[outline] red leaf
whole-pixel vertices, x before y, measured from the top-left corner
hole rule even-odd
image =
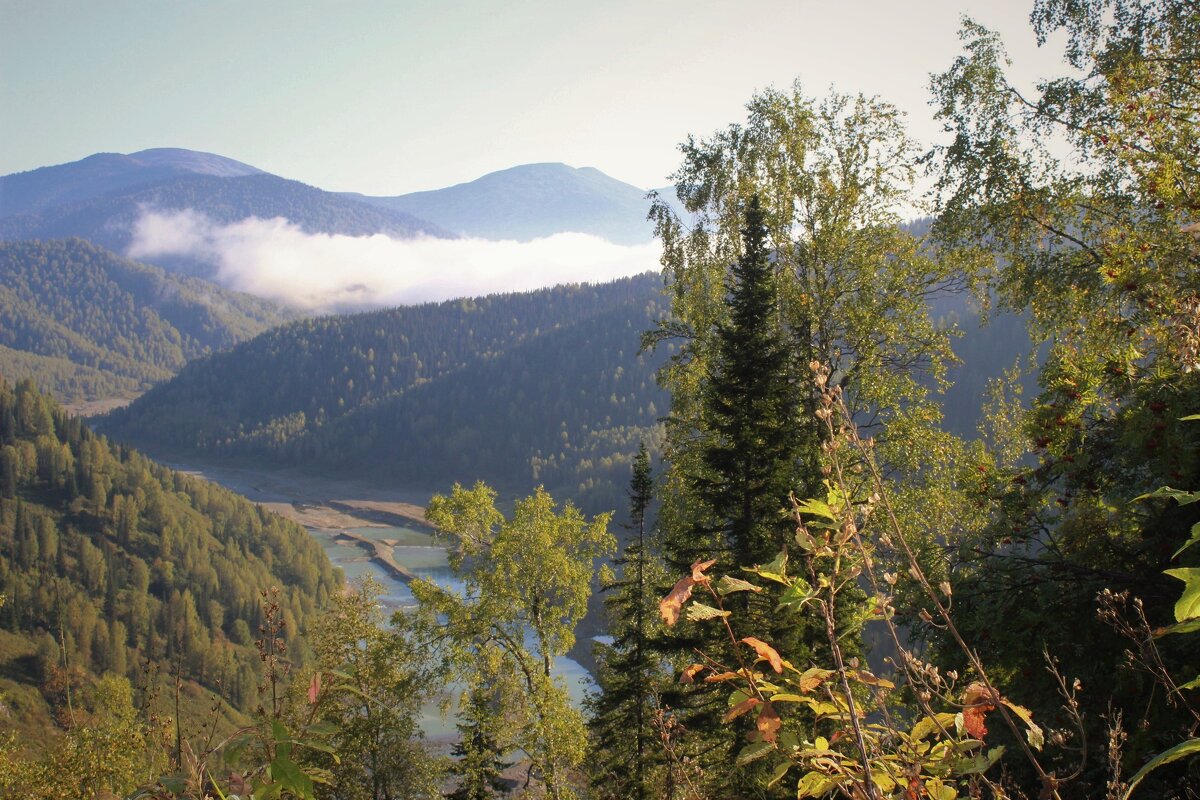
[[[679,683],[689,684],[694,683],[695,677],[698,673],[705,669],[705,665],[701,664],[692,664],[684,670]]]
[[[766,702],[763,706],[756,721],[756,727],[759,732],[761,741],[775,742],[777,733],[781,726],[781,720],[770,702]]]
[[[319,672],[314,672],[307,694],[310,705],[315,705],[319,696],[321,687],[321,678]]]
[[[963,714],[963,727],[971,737],[983,741],[987,733],[987,729],[984,722],[987,712],[994,710],[993,695],[986,685],[980,682],[973,682],[966,688],[963,698],[964,707]]]
[[[776,673],[781,673],[783,669],[781,658],[775,649],[766,643],[754,637],[745,637],[739,641],[752,647],[760,658],[767,660]]]
[[[749,711],[759,705],[762,701],[755,697],[750,697],[745,700],[732,707],[722,718],[722,722],[728,722]]]
[[[692,577],[686,577],[679,580],[667,596],[659,603],[659,612],[667,626],[673,626],[678,620],[682,605],[690,598],[695,582]]]

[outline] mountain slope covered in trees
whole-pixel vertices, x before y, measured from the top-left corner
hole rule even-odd
[[[308,618],[339,590],[340,580],[318,543],[299,527],[213,484],[163,468],[137,452],[109,442],[63,412],[28,381],[11,386],[0,377],[0,597],[0,704],[0,732],[33,725],[65,709],[71,694],[105,672],[145,685],[144,669],[177,673],[190,686],[215,691],[235,708],[250,712],[260,674],[260,661],[253,645],[262,617],[260,590],[279,585],[286,639],[298,664],[307,656],[298,636]]]
[[[607,284],[574,286],[296,322],[271,331],[232,350],[192,362],[175,378],[104,421],[104,429],[116,437],[198,458],[228,458],[388,480],[405,479],[429,485],[486,478],[514,491],[537,483],[568,488],[571,496],[615,494],[640,437],[652,436],[665,399],[652,378],[656,363],[637,355],[639,334],[662,313],[656,276],[643,276]]]
[[[191,278],[167,274],[159,268],[130,261],[80,239],[0,243],[0,370],[14,378],[32,377],[45,390],[65,401],[131,396],[174,374],[189,360],[249,338],[294,316],[273,304]]]

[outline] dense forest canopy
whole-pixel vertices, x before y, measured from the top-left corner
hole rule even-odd
[[[79,238],[54,241],[0,242],[0,368],[11,378],[34,377],[43,389],[63,401],[129,398],[176,373],[188,360],[228,348],[296,315],[271,303],[125,259]]]
[[[744,120],[686,141],[674,180],[679,206],[658,202],[652,214],[663,249],[662,297],[647,278],[292,323],[198,362],[106,422],[106,431],[209,457],[347,471],[455,483],[425,510],[446,545],[454,587],[414,578],[415,605],[384,624],[371,583],[343,592],[313,543],[298,530],[222,491],[164,470],[63,416],[27,382],[0,390],[0,652],[12,650],[0,687],[12,693],[17,674],[68,709],[64,735],[41,762],[0,739],[0,789],[55,799],[109,791],[137,797],[368,798],[844,798],[848,800],[1195,799],[1200,781],[1200,11],[1194,0],[1035,0],[1033,33],[1063,47],[1063,75],[1019,91],[999,35],[964,19],[962,53],[929,85],[947,143],[929,151],[910,139],[899,112],[883,99],[772,88],[751,97]],[[160,654],[201,686],[233,685],[240,705],[259,700],[236,738],[178,737],[168,760],[153,751],[154,718],[133,711],[130,661]],[[950,431],[941,402],[955,356],[947,320],[967,308],[1003,312],[1003,342],[1028,346],[1022,364],[990,383],[978,438]],[[515,492],[539,480],[579,497],[597,457],[608,483],[592,502],[625,496],[629,533],[611,568],[599,566],[615,545],[608,512],[590,517],[541,486],[508,508],[475,472],[503,469]],[[574,643],[597,576],[613,634],[596,647],[596,688],[580,714],[552,666]],[[421,741],[420,705],[437,696],[460,712],[451,764]],[[923,167],[935,178],[931,225],[902,225]],[[83,690],[70,667],[105,673]],[[87,695],[87,715],[74,715],[71,697]]]

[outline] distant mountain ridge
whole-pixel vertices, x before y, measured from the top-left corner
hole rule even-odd
[[[561,163],[539,163],[518,166],[490,173],[472,181],[440,189],[389,197],[353,196],[378,206],[406,212],[431,221],[458,234],[487,239],[512,239],[524,241],[569,231],[592,234],[619,244],[640,244],[652,240],[653,227],[646,219],[650,206],[646,191],[611,177],[592,167],[575,168]]]
[[[219,155],[176,148],[155,148],[129,154],[99,153],[71,163],[44,167],[0,177],[0,217],[41,211],[59,205],[72,204],[117,191],[159,182],[174,177],[197,174],[218,177],[236,177],[266,173],[257,168]]]

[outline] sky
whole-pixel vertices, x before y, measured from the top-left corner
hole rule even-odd
[[[0,0],[0,175],[75,160],[95,152],[130,152],[153,147],[180,147],[213,152],[329,190],[391,195],[451,185],[518,164],[549,161],[596,168],[643,189],[663,186],[679,161],[678,144],[690,134],[704,136],[744,117],[744,105],[756,91],[800,80],[810,95],[829,90],[880,96],[908,113],[911,133],[926,143],[938,135],[928,104],[928,74],[945,69],[960,50],[956,33],[962,13],[1003,33],[1019,80],[1030,82],[1060,69],[1053,52],[1037,50],[1027,19],[1031,2],[937,0],[831,2],[823,0],[346,0],[323,2],[262,0]]]

